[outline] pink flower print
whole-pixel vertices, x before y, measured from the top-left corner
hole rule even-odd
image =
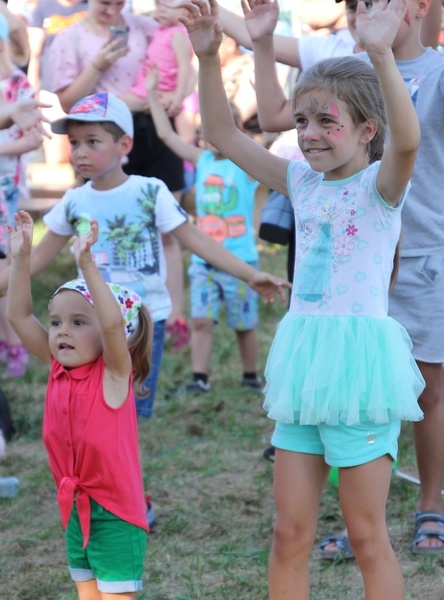
[[[356,214],[356,213],[355,209],[351,209],[350,211],[350,215],[353,216],[357,215]]]
[[[354,236],[357,232],[358,230],[354,224],[350,224],[346,229],[346,232],[348,236]]]
[[[339,236],[336,242],[333,243],[333,247],[337,255],[349,256],[350,251],[354,250],[354,243],[349,237],[343,236]]]

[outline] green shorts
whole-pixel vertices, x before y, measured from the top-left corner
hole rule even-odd
[[[99,591],[107,593],[121,593],[138,591],[142,589],[142,578],[147,542],[147,535],[146,531],[119,518],[106,510],[91,498],[91,525],[89,543],[83,550],[83,539],[76,507],[74,503],[66,534],[66,543],[70,573],[74,581],[88,581],[96,578]]]
[[[328,465],[338,467],[351,467],[367,463],[387,454],[396,462],[398,449],[398,439],[400,432],[401,420],[393,420],[386,424],[376,425],[370,422],[366,422],[353,426],[348,426],[342,423],[336,426],[321,423],[317,425],[302,425],[298,422],[288,424],[277,422],[274,431],[271,442],[276,448],[300,453],[322,455]]]

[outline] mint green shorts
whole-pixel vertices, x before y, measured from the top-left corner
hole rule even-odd
[[[361,465],[388,454],[395,462],[397,458],[398,442],[401,426],[401,420],[393,420],[386,424],[376,425],[370,422],[366,422],[353,426],[348,426],[342,423],[336,426],[321,423],[317,425],[302,425],[298,422],[288,424],[277,422],[271,441],[276,448],[294,452],[324,456],[324,460],[328,465],[338,467],[351,467]]]
[[[70,573],[74,581],[88,581],[96,578],[99,591],[106,593],[124,593],[142,590],[142,578],[147,542],[147,535],[146,531],[117,517],[105,509],[91,498],[91,526],[89,544],[83,550],[83,537],[76,507],[74,503],[66,534],[66,543]]]

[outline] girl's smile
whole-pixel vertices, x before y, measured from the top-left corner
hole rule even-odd
[[[312,168],[318,172],[324,172],[325,180],[337,180],[346,178],[363,169],[369,164],[366,147],[362,142],[362,131],[353,122],[346,103],[337,97],[332,97],[323,90],[314,90],[301,95],[297,100],[294,117],[298,136],[299,147]]]

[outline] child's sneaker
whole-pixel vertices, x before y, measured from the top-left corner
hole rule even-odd
[[[8,361],[9,347],[8,343],[6,341],[2,340],[0,342],[0,364],[4,364],[6,365]]]
[[[4,374],[4,377],[15,378],[22,377],[26,372],[29,358],[29,354],[25,346],[21,345],[16,345],[12,346],[9,346],[8,359],[7,364],[7,368]]]
[[[146,507],[147,507],[146,513],[148,526],[152,529],[154,527],[156,519],[151,497],[147,495],[148,496],[145,496]]]
[[[187,383],[186,389],[185,387],[187,393],[196,394],[200,394],[208,392],[211,388],[211,386],[210,382],[205,382],[201,379],[196,379],[198,380],[194,380],[188,384]]]
[[[255,377],[249,377],[243,376],[241,383],[242,387],[245,387],[253,391],[259,392],[262,390],[263,386],[262,378],[260,376],[256,375]]]

